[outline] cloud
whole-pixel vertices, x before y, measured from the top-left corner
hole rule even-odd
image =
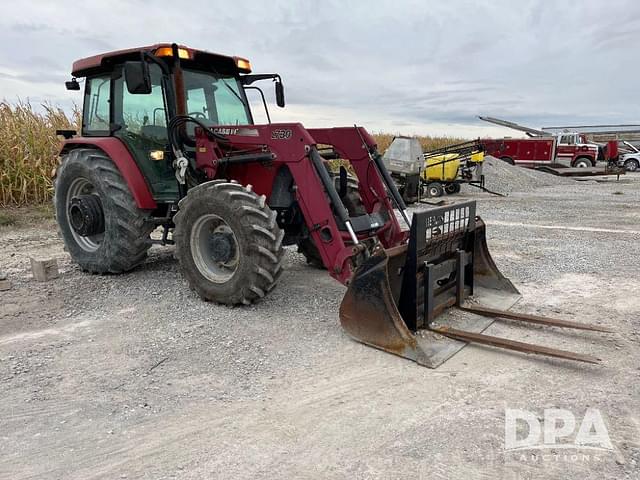
[[[634,54],[640,35],[640,4],[631,0],[585,0],[579,4],[541,0],[479,2],[462,0],[444,2],[409,0],[365,2],[331,0],[326,2],[273,0],[269,2],[192,1],[188,7],[169,1],[148,2],[117,0],[109,2],[90,0],[79,3],[66,0],[55,2],[26,0],[5,5],[0,23],[0,98],[33,97],[67,105],[81,96],[64,91],[63,83],[75,59],[105,51],[166,41],[176,41],[204,49],[249,57],[257,71],[278,72],[284,77],[290,109],[274,114],[280,120],[290,120],[299,115],[309,124],[360,122],[373,130],[389,128],[400,133],[425,133],[443,130],[496,133],[495,127],[480,124],[477,114],[497,116],[538,127],[548,124],[589,123],[632,123],[640,121],[634,100],[639,69]]]

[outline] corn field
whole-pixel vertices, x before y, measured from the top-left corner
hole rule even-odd
[[[450,145],[463,142],[469,140],[464,138],[449,137],[419,136],[417,136],[421,144],[423,151],[433,150]],[[378,146],[378,150],[382,153],[384,153],[393,140],[395,135],[386,133],[377,133],[373,135],[376,140]]]
[[[51,199],[53,192],[52,173],[57,164],[57,157],[60,147],[60,138],[55,135],[56,129],[79,129],[80,113],[76,107],[70,117],[60,108],[46,104],[40,109],[35,109],[27,102],[20,102],[14,105],[1,101],[0,106],[0,206],[15,206],[46,203]],[[431,149],[462,141],[462,139],[442,137],[419,137],[424,150]],[[394,135],[383,133],[373,134],[378,143],[379,151],[384,152],[393,139]]]
[[[52,172],[57,164],[57,155],[60,148],[60,140],[55,134],[55,129],[74,128],[80,118],[77,109],[69,118],[61,108],[43,104],[41,110],[36,110],[27,102],[20,102],[14,105],[2,101],[0,105],[0,206],[35,204],[40,204],[49,201],[52,195]]]

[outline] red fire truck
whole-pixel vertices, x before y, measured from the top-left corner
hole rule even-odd
[[[485,139],[481,140],[487,154],[506,161],[512,164],[528,167],[535,167],[543,165],[558,165],[570,167],[594,167],[598,158],[598,145],[586,143],[580,134],[564,134],[560,136],[537,137],[523,138]]]
[[[525,132],[530,138],[485,139],[481,141],[485,149],[485,153],[513,164],[533,168],[545,165],[555,165],[567,167],[595,167],[598,158],[599,148],[598,144],[588,143],[582,134],[571,132],[565,132],[560,134],[552,135],[546,132],[525,127],[514,123],[488,117],[479,117],[483,120]]]

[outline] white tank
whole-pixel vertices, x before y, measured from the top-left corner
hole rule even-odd
[[[393,173],[414,174],[418,174],[424,163],[423,153],[421,145],[418,139],[414,137],[409,137],[399,136],[395,137],[383,156],[383,161],[387,169]]]

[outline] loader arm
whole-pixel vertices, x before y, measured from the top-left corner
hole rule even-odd
[[[390,188],[375,162],[370,155],[369,149],[375,149],[375,142],[365,130],[351,127],[307,130],[300,124],[268,124],[270,125],[214,126],[212,131],[226,136],[227,141],[221,144],[200,129],[196,129],[196,164],[212,178],[233,178],[243,184],[250,184],[255,192],[270,198],[275,177],[281,168],[288,168],[295,185],[295,198],[300,208],[307,228],[329,273],[344,285],[350,282],[355,268],[380,244],[386,249],[399,245],[407,238],[395,217],[390,197]],[[350,217],[328,174],[317,148],[318,144],[328,145],[335,149],[340,157],[349,163],[358,178],[360,195],[367,214],[355,217]],[[266,154],[270,161],[264,162]]]

